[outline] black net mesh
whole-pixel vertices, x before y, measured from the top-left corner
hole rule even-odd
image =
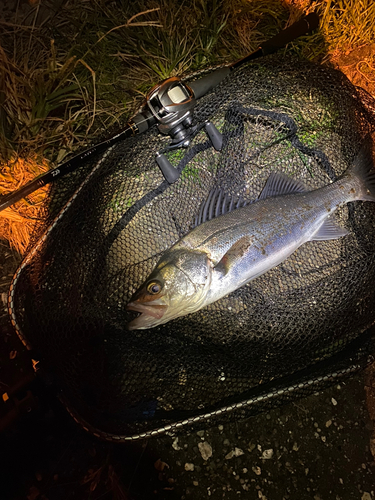
[[[32,345],[60,385],[63,398],[75,418],[92,431],[108,439],[131,439],[200,422],[248,415],[314,391],[366,365],[374,348],[370,327],[374,321],[375,240],[374,236],[375,204],[368,202],[350,203],[337,212],[337,221],[351,233],[341,239],[306,243],[282,264],[210,306],[152,329],[128,331],[126,325],[135,314],[124,309],[133,293],[146,279],[164,251],[190,230],[195,217],[213,187],[220,187],[228,194],[250,200],[257,198],[271,172],[282,172],[302,181],[311,190],[326,185],[343,173],[355,158],[366,135],[374,130],[373,100],[363,92],[353,87],[341,73],[303,61],[269,57],[233,72],[219,87],[198,101],[194,116],[197,124],[209,119],[223,135],[223,149],[216,152],[202,129],[187,149],[168,153],[169,160],[182,174],[173,186],[165,181],[155,161],[155,154],[168,144],[168,138],[159,134],[156,128],[114,146],[95,161],[56,183],[52,193],[45,225],[40,227],[35,244],[16,275],[10,294],[11,316],[20,336]]]

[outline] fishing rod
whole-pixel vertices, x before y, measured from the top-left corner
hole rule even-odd
[[[319,16],[315,13],[310,13],[302,19],[283,30],[269,40],[262,43],[256,51],[229,65],[218,69],[203,77],[186,85],[179,77],[172,77],[165,80],[151,89],[147,95],[141,111],[131,118],[124,128],[104,141],[89,148],[53,169],[40,175],[21,188],[0,198],[0,211],[10,206],[44,186],[79,168],[85,160],[104,151],[115,144],[129,137],[143,133],[157,123],[160,133],[171,136],[172,142],[164,151],[156,153],[156,161],[169,184],[174,182],[180,177],[178,171],[173,167],[164,154],[168,150],[188,146],[192,136],[201,128],[192,127],[193,117],[193,111],[197,100],[206,94],[220,83],[233,70],[250,61],[273,53],[299,37],[310,33],[319,26]],[[207,122],[203,125],[216,150],[220,150],[222,141],[221,135],[212,123]]]

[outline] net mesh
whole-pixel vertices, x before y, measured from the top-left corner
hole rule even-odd
[[[44,223],[39,228],[32,248],[16,275],[10,291],[10,315],[19,334],[36,351],[61,388],[61,395],[73,416],[89,430],[107,439],[133,439],[200,422],[207,422],[248,415],[314,391],[366,365],[373,350],[375,251],[375,203],[353,202],[335,212],[338,223],[351,233],[338,240],[307,242],[282,264],[227,296],[197,312],[151,329],[128,331],[126,325],[135,314],[124,310],[135,290],[145,281],[163,252],[189,231],[211,189],[218,186],[230,195],[250,201],[258,198],[271,172],[282,172],[302,181],[310,191],[328,184],[346,171],[374,126],[373,99],[362,91],[353,87],[342,73],[307,62],[270,56],[237,70],[209,94],[200,99],[193,114],[197,125],[209,119],[223,135],[222,151],[216,151],[202,128],[187,149],[168,152],[168,159],[182,174],[173,186],[165,181],[155,161],[155,154],[170,143],[154,127],[144,134],[125,140],[54,185]]]

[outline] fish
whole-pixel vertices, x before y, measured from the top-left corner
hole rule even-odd
[[[210,206],[203,211],[210,212],[210,221],[206,215],[199,217],[204,220],[164,252],[154,269],[142,285],[132,296],[125,310],[141,313],[127,325],[129,330],[153,328],[179,317],[193,313],[225,296],[260,276],[283,262],[302,245],[310,241],[332,240],[347,236],[350,232],[337,224],[333,215],[338,208],[355,201],[375,201],[375,175],[371,141],[367,140],[352,164],[340,178],[324,187],[308,191],[302,182],[277,172],[270,175],[258,199],[249,204],[228,202],[229,197],[221,193],[211,196]]]

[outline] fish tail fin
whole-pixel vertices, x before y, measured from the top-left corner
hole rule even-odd
[[[351,167],[348,169],[347,174],[351,175],[355,175],[356,178],[360,180],[361,188],[356,198],[356,199],[361,200],[375,201],[375,172],[373,152],[373,142],[370,134],[368,135],[360,151],[356,157]]]

